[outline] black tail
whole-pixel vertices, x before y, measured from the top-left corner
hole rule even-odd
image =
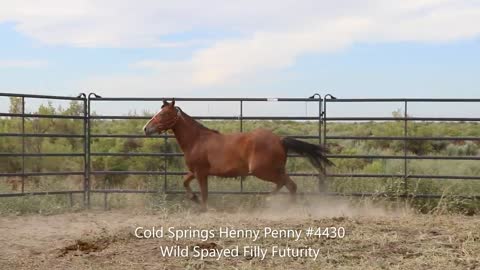
[[[323,173],[325,173],[325,166],[334,166],[334,163],[329,160],[325,155],[328,151],[323,147],[319,145],[311,144],[300,140],[294,139],[290,137],[283,137],[282,142],[287,151],[290,150],[300,155],[307,157],[312,164]]]

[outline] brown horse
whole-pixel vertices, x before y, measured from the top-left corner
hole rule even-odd
[[[168,130],[172,130],[183,152],[189,172],[184,176],[184,185],[188,197],[198,203],[198,199],[190,187],[190,182],[196,178],[199,183],[201,195],[201,210],[205,212],[207,208],[208,186],[208,176],[233,177],[253,175],[263,180],[275,183],[276,187],[271,193],[275,193],[285,185],[294,199],[297,186],[287,174],[285,168],[288,149],[308,158],[313,165],[323,172],[326,165],[333,165],[324,155],[325,151],[321,146],[308,143],[288,137],[280,137],[265,129],[256,129],[250,132],[227,134],[222,134],[217,131],[207,128],[175,106],[175,99],[170,103],[164,100],[162,108],[144,127],[144,131],[147,136],[157,133],[161,133]]]

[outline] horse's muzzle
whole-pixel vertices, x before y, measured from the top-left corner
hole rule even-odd
[[[156,132],[157,132],[157,130],[150,128],[146,126],[143,129],[144,132],[146,136],[150,136]]]

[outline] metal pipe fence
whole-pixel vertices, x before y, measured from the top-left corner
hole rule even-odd
[[[92,127],[96,121],[123,120],[149,120],[151,116],[97,115],[92,113],[99,104],[106,101],[112,102],[123,101],[143,102],[162,101],[164,98],[105,98],[92,93],[88,95],[82,93],[77,97],[0,93],[0,97],[12,97],[21,99],[21,112],[0,112],[0,117],[21,118],[21,132],[12,132],[0,133],[0,137],[13,137],[22,138],[21,153],[0,153],[0,158],[21,158],[21,171],[13,172],[0,172],[0,177],[21,177],[21,192],[7,193],[0,193],[0,197],[10,197],[32,195],[64,194],[69,196],[71,204],[73,194],[83,194],[84,205],[90,208],[91,200],[90,195],[94,193],[104,194],[105,208],[106,206],[108,193],[159,193],[174,194],[183,193],[183,190],[169,190],[168,185],[168,176],[181,177],[187,172],[170,171],[168,167],[168,159],[183,156],[181,152],[157,152],[153,153],[131,152],[96,152],[91,149],[93,139],[112,138],[134,139],[147,138],[141,134],[110,134],[95,133]],[[384,196],[430,198],[439,198],[443,194],[416,194],[408,190],[410,179],[465,180],[480,180],[480,175],[451,175],[415,174],[409,172],[409,162],[413,160],[445,160],[476,161],[480,160],[480,156],[414,155],[408,152],[408,143],[418,141],[469,141],[480,142],[480,137],[468,136],[449,137],[433,136],[409,136],[409,123],[418,122],[480,122],[479,117],[412,117],[408,115],[408,104],[421,102],[432,103],[480,103],[480,99],[364,99],[340,99],[327,94],[323,99],[318,93],[308,98],[175,98],[176,101],[209,102],[238,102],[239,116],[192,116],[198,120],[221,120],[238,121],[238,131],[245,131],[245,121],[260,121],[264,120],[275,121],[308,121],[318,123],[318,135],[289,134],[294,138],[316,140],[325,146],[335,142],[348,140],[361,141],[376,141],[387,140],[403,142],[403,152],[399,155],[367,154],[350,154],[332,153],[327,156],[332,159],[403,160],[403,172],[374,174],[370,173],[327,173],[324,178],[319,173],[291,172],[290,176],[313,176],[318,178],[318,191],[309,191],[302,194],[316,194],[348,196]],[[403,178],[404,194],[393,194],[382,192],[355,192],[347,193],[325,192],[325,181],[329,178],[338,178],[357,179],[361,181],[365,178]],[[403,117],[332,117],[326,108],[332,103],[390,103],[395,102],[403,104]],[[245,104],[252,102],[301,102],[318,104],[318,116],[244,116]],[[329,123],[358,122],[388,122],[395,121],[403,124],[402,136],[373,136],[329,135]],[[163,188],[159,190],[139,190],[99,188],[92,187],[91,181],[92,177],[103,175],[155,175],[163,178]],[[92,157],[163,157],[163,170],[151,171],[112,171],[94,170],[92,166]],[[25,147],[27,138],[62,138],[81,139],[83,144],[82,152],[74,153],[27,153]],[[83,176],[82,190],[41,191],[25,192],[25,183],[29,177],[52,176]],[[25,100],[36,99],[75,101],[81,103],[83,110],[82,115],[59,115],[33,114],[25,112]],[[25,170],[25,157],[76,157],[82,159],[83,169],[78,171],[29,172]],[[82,122],[82,132],[78,134],[64,134],[60,133],[46,134],[25,132],[25,118],[78,120]],[[242,176],[239,190],[212,191],[213,194],[264,194],[268,192],[253,192],[244,190],[244,180]],[[148,138],[156,138],[164,140],[165,145],[175,137],[171,135],[159,135]],[[480,195],[457,195],[461,198],[479,199]],[[291,158],[299,155],[289,154]]]
[[[21,132],[0,133],[0,137],[17,137],[21,138],[21,153],[0,153],[0,157],[10,158],[21,157],[21,171],[13,172],[0,172],[0,177],[21,177],[21,192],[0,193],[0,197],[14,197],[30,195],[59,195],[64,194],[68,196],[71,206],[73,203],[73,194],[86,194],[86,189],[76,190],[35,191],[25,192],[25,183],[28,177],[60,176],[85,175],[85,171],[46,171],[26,172],[25,158],[32,157],[86,157],[86,152],[76,153],[26,153],[26,138],[73,138],[82,139],[84,144],[88,144],[85,134],[65,134],[59,133],[53,134],[27,133],[25,129],[26,125],[26,118],[43,119],[87,120],[88,116],[85,110],[82,115],[59,115],[37,114],[26,113],[25,105],[27,100],[33,99],[40,100],[48,100],[77,101],[86,104],[87,101],[84,94],[77,97],[72,97],[48,95],[18,94],[14,93],[0,93],[0,97],[11,98],[19,98],[21,101],[21,112],[7,113],[1,111],[0,117],[17,118],[21,118]]]

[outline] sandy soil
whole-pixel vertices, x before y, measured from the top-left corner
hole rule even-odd
[[[27,216],[0,216],[0,261],[1,269],[271,269],[458,269],[480,269],[480,217],[442,215],[419,215],[403,211],[389,212],[369,207],[352,209],[351,206],[334,203],[331,207],[321,209],[305,207],[286,208],[280,207],[259,211],[243,211],[232,213],[211,211],[200,215],[184,210],[174,213],[133,210],[89,211],[48,216],[35,215]],[[344,227],[347,233],[343,239],[315,238],[303,238],[299,240],[263,238],[252,243],[269,249],[273,245],[296,247],[309,247],[320,250],[316,260],[306,257],[273,258],[268,256],[263,260],[259,257],[243,256],[217,259],[211,258],[202,260],[194,257],[163,257],[159,247],[178,245],[197,246],[201,249],[241,247],[252,244],[251,238],[214,238],[206,241],[196,238],[186,238],[177,241],[165,238],[139,239],[133,234],[138,225],[147,228],[152,226],[163,227],[173,226],[177,228],[214,229],[223,226],[241,229],[261,229],[265,227],[304,230],[309,227]]]

